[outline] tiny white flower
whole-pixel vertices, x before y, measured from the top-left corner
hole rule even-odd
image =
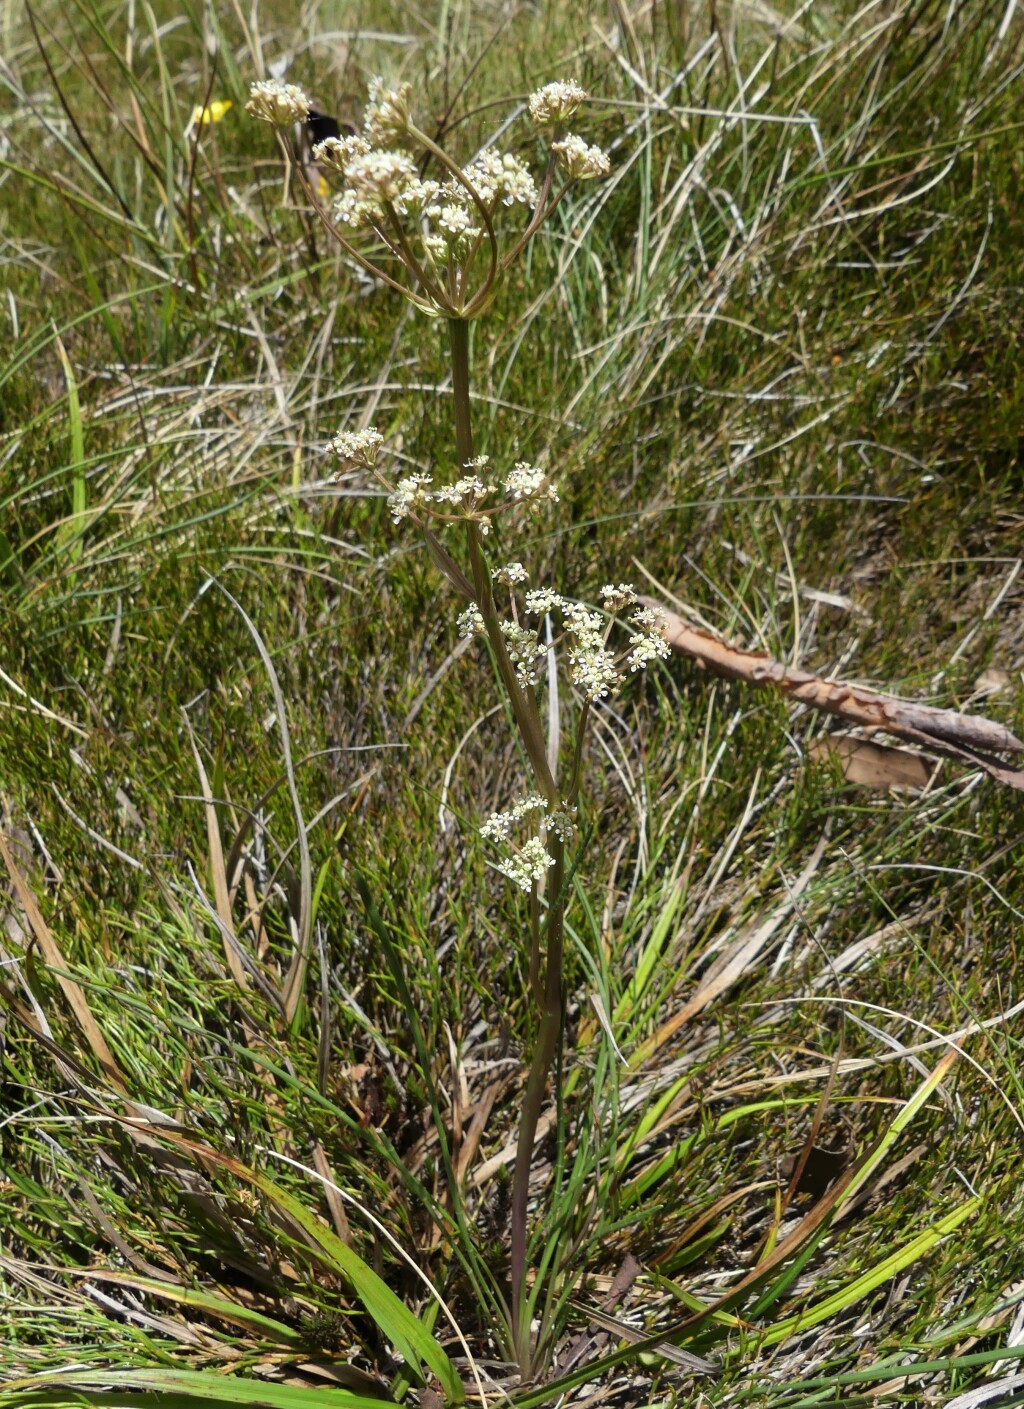
[[[473,503],[486,496],[488,488],[477,476],[466,476],[451,485],[441,487],[434,492],[433,497],[436,502],[449,504],[454,508],[462,508],[469,502]]]
[[[353,190],[346,190],[334,203],[333,212],[336,220],[355,229],[362,229],[381,224],[384,219],[384,211],[376,201],[366,199]]]
[[[546,655],[547,647],[538,641],[536,632],[507,621],[501,623],[501,631],[506,643],[508,654],[520,684],[533,686],[538,683],[538,662]]]
[[[545,825],[548,831],[556,836],[564,843],[568,843],[576,832],[576,825],[571,814],[576,812],[574,808],[569,811],[563,807],[549,814],[545,820]]]
[[[371,469],[376,463],[378,450],[384,444],[384,438],[374,426],[355,432],[341,432],[330,441],[329,448],[340,460],[353,462]]]
[[[491,211],[499,204],[509,207],[517,203],[529,206],[536,205],[538,192],[533,177],[526,166],[512,154],[502,154],[489,150],[480,154],[465,170],[465,176],[483,203]],[[464,201],[468,193],[461,187],[461,196]],[[458,183],[451,183],[449,190],[454,197],[455,191],[450,188]]]
[[[605,610],[609,612],[617,612],[635,603],[637,599],[635,589],[629,584],[621,583],[617,585],[607,584],[601,588],[600,596]]]
[[[619,682],[619,676],[612,654],[603,648],[592,650],[577,648],[569,652],[570,675],[574,683],[580,686],[589,700],[593,701],[606,696]]]
[[[540,126],[560,123],[573,115],[588,96],[583,88],[576,81],[561,82],[557,81],[548,84],[532,94],[529,100],[529,114],[534,123]]]
[[[404,134],[409,126],[410,114],[411,84],[405,82],[395,89],[387,88],[383,79],[378,76],[372,80],[369,86],[368,101],[364,116],[364,129],[371,144],[385,146]]]
[[[480,830],[481,835],[486,839],[497,841],[507,840],[510,835],[513,820],[510,813],[505,812],[491,814],[490,818],[481,825]]]
[[[311,102],[302,89],[296,85],[282,83],[275,80],[252,82],[246,110],[253,117],[276,126],[285,127],[296,121],[305,121],[310,112]]]
[[[431,496],[427,486],[431,484],[433,478],[429,475],[418,474],[401,479],[395,490],[388,498],[388,506],[392,515],[393,522],[397,524],[416,510],[426,505]]]
[[[522,563],[517,561],[509,563],[503,566],[496,568],[492,571],[492,579],[508,586],[524,583],[527,579],[528,575]]]
[[[554,865],[554,859],[546,850],[539,838],[530,838],[513,857],[499,863],[498,870],[527,893],[541,880],[550,866]]]
[[[515,803],[512,810],[515,818],[519,820],[537,811],[546,811],[548,804],[546,799],[540,793],[532,793],[526,795]]]
[[[635,672],[646,667],[649,662],[656,659],[668,659],[671,654],[671,648],[663,633],[663,613],[656,608],[638,606],[632,614],[632,621],[640,629],[629,638],[630,651],[627,660],[631,672]]]
[[[429,234],[423,237],[423,246],[429,258],[434,265],[442,265],[447,261],[449,254],[449,244],[442,236]]]
[[[460,638],[469,639],[479,634],[485,634],[486,628],[483,617],[478,607],[474,604],[465,609],[459,616],[457,622]]]
[[[546,800],[541,794],[531,793],[517,800],[509,810],[494,813],[480,828],[481,834],[486,838],[494,840],[507,840],[515,824],[534,813],[545,811],[548,805]]]
[[[565,598],[552,589],[537,589],[526,593],[525,600],[526,611],[531,614],[542,615],[551,611],[561,610],[568,604]]]
[[[438,226],[445,237],[452,241],[471,239],[480,234],[480,228],[474,225],[469,212],[465,207],[452,203],[440,208],[435,218]]]
[[[540,468],[531,466],[526,462],[518,462],[504,481],[504,488],[515,501],[545,498],[557,502],[559,497],[548,479],[547,472]]]
[[[369,144],[360,136],[348,136],[343,139],[329,137],[318,143],[312,149],[313,160],[320,165],[343,174],[349,163],[357,157],[367,155],[370,150]]]
[[[588,146],[579,136],[571,135],[562,140],[553,144],[552,149],[556,154],[562,167],[572,179],[588,179],[604,177],[610,173],[610,162],[608,156],[597,146]]]
[[[600,614],[590,610],[579,602],[566,602],[563,608],[567,628],[582,646],[589,647],[603,645],[604,622]]]
[[[666,659],[672,654],[668,643],[663,636],[638,633],[630,637],[629,642],[631,649],[627,659],[631,673],[644,669],[649,662],[656,659]]]
[[[403,213],[408,203],[419,199],[422,190],[416,166],[405,152],[369,150],[352,158],[346,165],[345,174],[350,189],[359,198],[376,202],[387,202]]]

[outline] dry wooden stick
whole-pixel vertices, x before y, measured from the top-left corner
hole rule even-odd
[[[809,707],[827,712],[871,731],[882,731],[978,766],[999,782],[1024,791],[1024,770],[1011,767],[991,755],[993,751],[1024,754],[1024,743],[1006,727],[982,717],[941,709],[878,693],[865,687],[827,680],[817,675],[781,664],[764,652],[747,651],[732,645],[705,629],[691,625],[653,599],[644,599],[648,605],[659,607],[664,619],[664,634],[672,649],[720,676],[758,687],[771,687]]]

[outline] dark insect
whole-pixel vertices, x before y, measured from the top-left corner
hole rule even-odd
[[[340,126],[337,119],[311,107],[306,122],[311,145],[315,145],[329,138],[340,138]]]

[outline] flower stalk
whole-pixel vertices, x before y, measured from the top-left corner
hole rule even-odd
[[[623,662],[634,672],[668,650],[655,619],[626,584],[602,588],[600,611],[551,589],[525,590],[527,572],[519,562],[492,569],[486,551],[491,522],[500,514],[519,518],[558,500],[549,472],[523,461],[496,478],[488,456],[477,453],[471,421],[470,324],[491,306],[502,277],[576,182],[608,174],[608,157],[565,129],[587,95],[574,83],[551,83],[530,97],[529,116],[548,146],[540,188],[519,156],[486,148],[463,166],[410,120],[410,85],[389,89],[377,79],[371,86],[362,135],[328,139],[314,148],[314,158],[344,186],[329,210],[305,187],[323,223],[351,259],[424,312],[446,322],[451,374],[455,479],[435,483],[435,471],[394,479],[380,463],[386,438],[374,428],[339,433],[330,444],[341,463],[363,467],[387,488],[392,520],[418,525],[434,562],[467,604],[458,621],[463,636],[485,636],[530,769],[532,791],[481,825],[481,835],[504,852],[497,868],[529,897],[529,990],[534,1010],[535,1030],[519,1124],[511,1199],[510,1306],[507,1343],[525,1378],[536,1371],[526,1291],[530,1185],[536,1134],[563,1031],[565,910],[569,888],[567,858],[582,779],[585,728],[591,707],[619,683]],[[557,760],[549,759],[538,698],[541,665],[551,651],[563,655],[579,704],[565,784],[559,784]],[[254,84],[248,111],[279,128],[307,119],[311,104],[301,91],[286,84]],[[614,614],[633,607],[631,650],[616,656],[608,647]],[[424,179],[408,148],[430,157],[447,179]],[[519,233],[504,228],[519,207],[528,213]],[[561,634],[545,638],[542,627],[547,619],[561,620]],[[366,252],[367,239],[384,247],[386,263]],[[496,600],[495,584],[507,595],[507,609]]]

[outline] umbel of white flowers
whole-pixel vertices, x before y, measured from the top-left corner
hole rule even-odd
[[[582,695],[587,709],[618,687],[626,674],[643,670],[652,660],[669,658],[671,651],[662,631],[661,613],[638,602],[636,591],[628,583],[606,584],[599,593],[603,612],[551,589],[525,590],[528,575],[522,563],[515,560],[491,570],[492,583],[508,592],[508,612],[500,621],[501,635],[519,686],[530,692],[539,684],[541,665],[550,650],[563,646],[570,678]],[[427,531],[461,521],[474,524],[483,537],[487,534],[491,519],[516,507],[534,509],[559,497],[545,470],[520,462],[509,474],[488,476],[489,456],[481,455],[462,468],[468,472],[447,486],[435,487],[432,475],[416,474],[392,483],[379,465],[383,437],[372,427],[360,432],[341,432],[329,447],[343,463],[368,468],[388,491],[388,502],[395,523],[408,519]],[[539,883],[554,860],[545,845],[545,834],[554,833],[567,843],[575,827],[565,807],[552,810],[548,800],[534,793],[516,803],[510,811],[496,814],[480,829],[483,837],[503,844],[510,854],[497,868],[525,892]],[[473,601],[458,617],[459,635],[466,639],[488,634],[480,606]],[[613,652],[610,645],[616,615],[628,613],[629,630],[625,648]],[[551,642],[543,638],[542,624],[548,616],[561,619],[562,632]],[[519,845],[514,837],[526,823],[535,833]]]
[[[314,147],[314,160],[340,180],[341,190],[330,209],[317,209],[346,252],[425,311],[463,326],[488,308],[502,276],[575,181],[608,175],[607,155],[565,128],[588,95],[574,82],[552,82],[529,97],[528,116],[547,139],[547,163],[539,185],[524,162],[514,154],[486,147],[463,168],[412,123],[409,84],[390,89],[378,78],[371,84],[362,134],[341,139],[330,138]],[[585,712],[619,684],[626,669],[633,673],[669,653],[657,613],[641,605],[629,584],[602,588],[602,612],[553,590],[525,590],[527,575],[521,563],[511,562],[490,572],[491,582],[507,592],[508,610],[495,627],[493,589],[472,588],[435,535],[459,523],[473,536],[485,539],[495,516],[514,509],[530,511],[559,498],[547,470],[522,461],[495,475],[486,454],[467,459],[452,482],[438,485],[430,473],[391,478],[380,465],[385,439],[375,427],[337,434],[329,448],[343,464],[367,468],[385,488],[394,523],[410,520],[424,531],[436,562],[471,603],[458,619],[461,636],[489,635],[482,608],[486,594],[495,637],[507,656],[512,687],[532,701],[544,656],[561,646]],[[508,850],[498,869],[527,892],[537,885],[555,862],[546,845],[548,836],[568,843],[574,830],[573,809],[557,797],[532,793],[484,824],[481,834]],[[253,85],[248,112],[280,128],[307,119],[311,104],[299,88],[278,83],[259,83]],[[610,650],[615,615],[628,611],[631,629],[625,650]],[[445,180],[423,179],[410,149],[431,155]],[[561,620],[561,633],[552,643],[541,639],[545,617]],[[384,247],[388,256],[366,255],[367,239]],[[507,231],[504,222],[528,211],[518,230]]]
[[[532,94],[527,107],[531,120],[549,139],[547,165],[539,186],[525,163],[515,154],[487,147],[463,167],[414,124],[410,112],[411,84],[388,89],[380,77],[371,82],[362,133],[344,138],[329,138],[313,147],[313,159],[340,180],[341,190],[330,206],[317,208],[339,242],[366,268],[428,312],[464,320],[482,314],[493,298],[501,277],[574,182],[608,175],[610,168],[607,155],[564,127],[588,96],[575,82],[554,82]],[[252,84],[247,112],[281,129],[308,117],[311,101],[297,86],[268,81]],[[411,152],[430,153],[443,179],[423,179]],[[519,232],[506,232],[502,222],[518,208],[529,215]],[[367,233],[392,257],[384,263],[363,249]]]

